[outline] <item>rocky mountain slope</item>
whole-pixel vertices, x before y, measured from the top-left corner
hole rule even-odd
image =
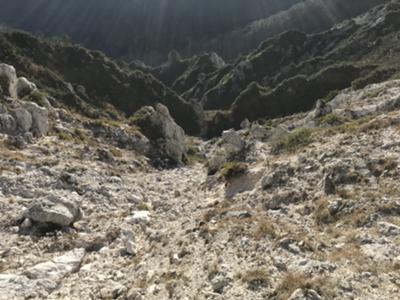
[[[296,300],[397,299],[400,292],[400,131],[399,28],[400,1],[393,0],[353,19],[340,23],[328,31],[309,35],[298,31],[289,31],[267,40],[251,53],[230,64],[213,51],[185,58],[172,51],[166,64],[152,68],[138,61],[129,63],[112,59],[101,53],[61,41],[53,42],[14,30],[2,30],[0,36],[0,300],[41,299],[247,299]]]
[[[143,143],[121,143],[121,135],[106,133],[133,130],[126,124],[99,124],[88,126],[78,114],[49,106],[41,120],[49,125],[50,134],[21,143],[14,143],[27,135],[22,130],[4,132],[4,121],[13,119],[22,125],[20,114],[16,115],[12,107],[20,105],[36,105],[3,95],[1,121],[2,126],[0,191],[1,205],[0,299],[46,298],[51,299],[383,299],[395,299],[400,291],[400,206],[398,194],[399,167],[400,81],[389,81],[359,90],[342,90],[328,105],[320,101],[313,111],[271,121],[268,127],[245,122],[239,131],[226,131],[221,138],[205,142],[195,139],[187,139],[188,150],[184,150],[192,163],[184,167],[160,171],[152,167],[142,151]],[[161,126],[165,129],[173,125],[166,119]]]

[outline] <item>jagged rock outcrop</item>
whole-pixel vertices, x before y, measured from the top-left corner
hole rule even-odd
[[[23,77],[17,78],[16,72],[14,67],[6,64],[0,64],[0,78],[3,94],[0,94],[0,103],[1,107],[0,114],[0,133],[4,133],[13,136],[21,135],[27,137],[27,134],[31,134],[35,137],[40,137],[46,135],[49,129],[48,110],[44,107],[42,107],[35,103],[27,100],[30,100],[29,96],[37,90],[36,85]],[[25,100],[18,100],[22,98]]]
[[[187,150],[185,140],[185,131],[178,125],[177,125],[170,115],[167,107],[161,104],[158,104],[154,107],[144,107],[137,112],[135,114],[132,118],[132,124],[138,126],[145,136],[152,142],[154,149],[153,148],[154,153],[152,154],[155,164],[162,166],[163,165],[181,165],[186,162]]]

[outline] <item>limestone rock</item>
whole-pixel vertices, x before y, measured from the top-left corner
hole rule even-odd
[[[23,108],[18,108],[14,110],[13,114],[14,114],[17,125],[18,128],[23,132],[27,132],[31,129],[33,124],[33,120],[32,116],[29,111]]]
[[[36,200],[31,207],[27,209],[24,213],[24,217],[36,222],[41,223],[49,223],[61,226],[68,226],[82,218],[82,213],[77,203],[73,201],[63,198],[55,196],[48,196],[41,199]]]
[[[128,223],[133,224],[146,224],[150,223],[151,218],[150,216],[150,212],[148,211],[136,211],[134,212],[133,212],[132,216],[127,217],[126,220]]]
[[[15,86],[17,79],[16,71],[14,67],[6,64],[0,64],[0,85],[4,93],[8,96],[15,98],[17,97]]]
[[[50,261],[38,264],[28,269],[22,275],[12,274],[0,274],[0,299],[15,299],[38,298],[46,298],[53,290],[57,288],[62,279],[72,273],[78,270],[81,264],[85,254],[85,249],[75,249],[61,256],[57,257]]]
[[[34,136],[39,137],[46,135],[49,129],[48,118],[48,110],[45,108],[41,107],[35,103],[31,102],[24,102],[21,106],[25,109],[31,114],[32,118],[32,126],[31,130],[34,135]]]
[[[244,149],[246,144],[244,140],[240,137],[239,133],[232,129],[231,130],[227,130],[222,133],[222,138],[223,146],[228,156],[231,157],[240,154]]]

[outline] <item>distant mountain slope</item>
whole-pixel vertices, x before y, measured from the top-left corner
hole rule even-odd
[[[379,6],[356,18],[337,25],[328,31],[311,35],[307,35],[298,31],[289,31],[268,40],[261,44],[259,48],[232,65],[228,65],[210,74],[182,95],[186,99],[195,99],[203,105],[211,117],[209,128],[214,131],[209,135],[219,134],[220,130],[239,125],[246,117],[252,120],[282,116],[309,109],[313,106],[316,100],[336,91],[351,86],[362,87],[366,84],[380,81],[400,75],[400,40],[399,36],[400,24],[400,1],[393,1],[385,5]],[[220,111],[215,115],[215,109]]]
[[[73,40],[91,48],[103,50],[107,53],[116,57],[129,57],[143,60],[149,63],[159,63],[165,59],[170,50],[177,49],[187,55],[198,53],[202,46],[197,41],[204,41],[246,25],[254,20],[261,19],[288,8],[302,0],[250,0],[213,0],[84,0],[37,0],[33,1],[21,0],[0,0],[0,23],[37,33],[43,33],[47,35],[69,35]]]
[[[111,59],[98,51],[91,51],[82,47],[74,46],[59,42],[50,42],[33,36],[27,33],[16,31],[5,31],[0,33],[0,62],[11,64],[19,70],[19,74],[32,79],[39,87],[55,98],[55,102],[63,103],[87,115],[98,117],[109,113],[108,117],[118,115],[118,111],[123,113],[128,117],[144,106],[163,102],[171,111],[172,116],[185,129],[188,134],[199,134],[201,130],[201,108],[186,102],[181,97],[150,74],[137,70],[133,71],[122,69]]]
[[[257,20],[244,27],[238,28],[229,33],[221,35],[209,42],[200,41],[206,45],[205,50],[220,53],[226,58],[233,58],[240,53],[244,54],[257,47],[261,41],[288,30],[297,30],[309,33],[316,33],[328,29],[337,23],[356,16],[372,8],[377,5],[389,2],[389,0],[303,0],[285,10],[263,19]]]

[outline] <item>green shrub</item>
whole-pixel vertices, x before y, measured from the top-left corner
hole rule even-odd
[[[61,140],[68,141],[72,141],[73,139],[73,137],[69,134],[63,131],[60,131],[56,133],[57,137]]]
[[[312,141],[312,130],[307,128],[302,128],[294,131],[288,135],[283,137],[272,145],[272,152],[278,154],[276,153],[285,152],[294,152],[300,148],[305,146],[311,143]]]
[[[323,100],[327,103],[333,100],[339,93],[339,91],[337,90],[333,90],[329,92],[327,96],[325,96]]]
[[[321,125],[326,125],[333,126],[340,125],[346,122],[347,121],[346,118],[343,117],[334,113],[330,113],[322,117],[318,120],[318,124]]]
[[[226,180],[230,180],[234,178],[238,177],[246,173],[247,173],[248,169],[246,164],[237,162],[228,162],[224,164],[221,170],[221,176]]]
[[[48,102],[47,98],[47,94],[41,91],[37,90],[35,90],[30,94],[25,96],[22,100],[36,103],[37,104],[42,107],[47,107]]]

